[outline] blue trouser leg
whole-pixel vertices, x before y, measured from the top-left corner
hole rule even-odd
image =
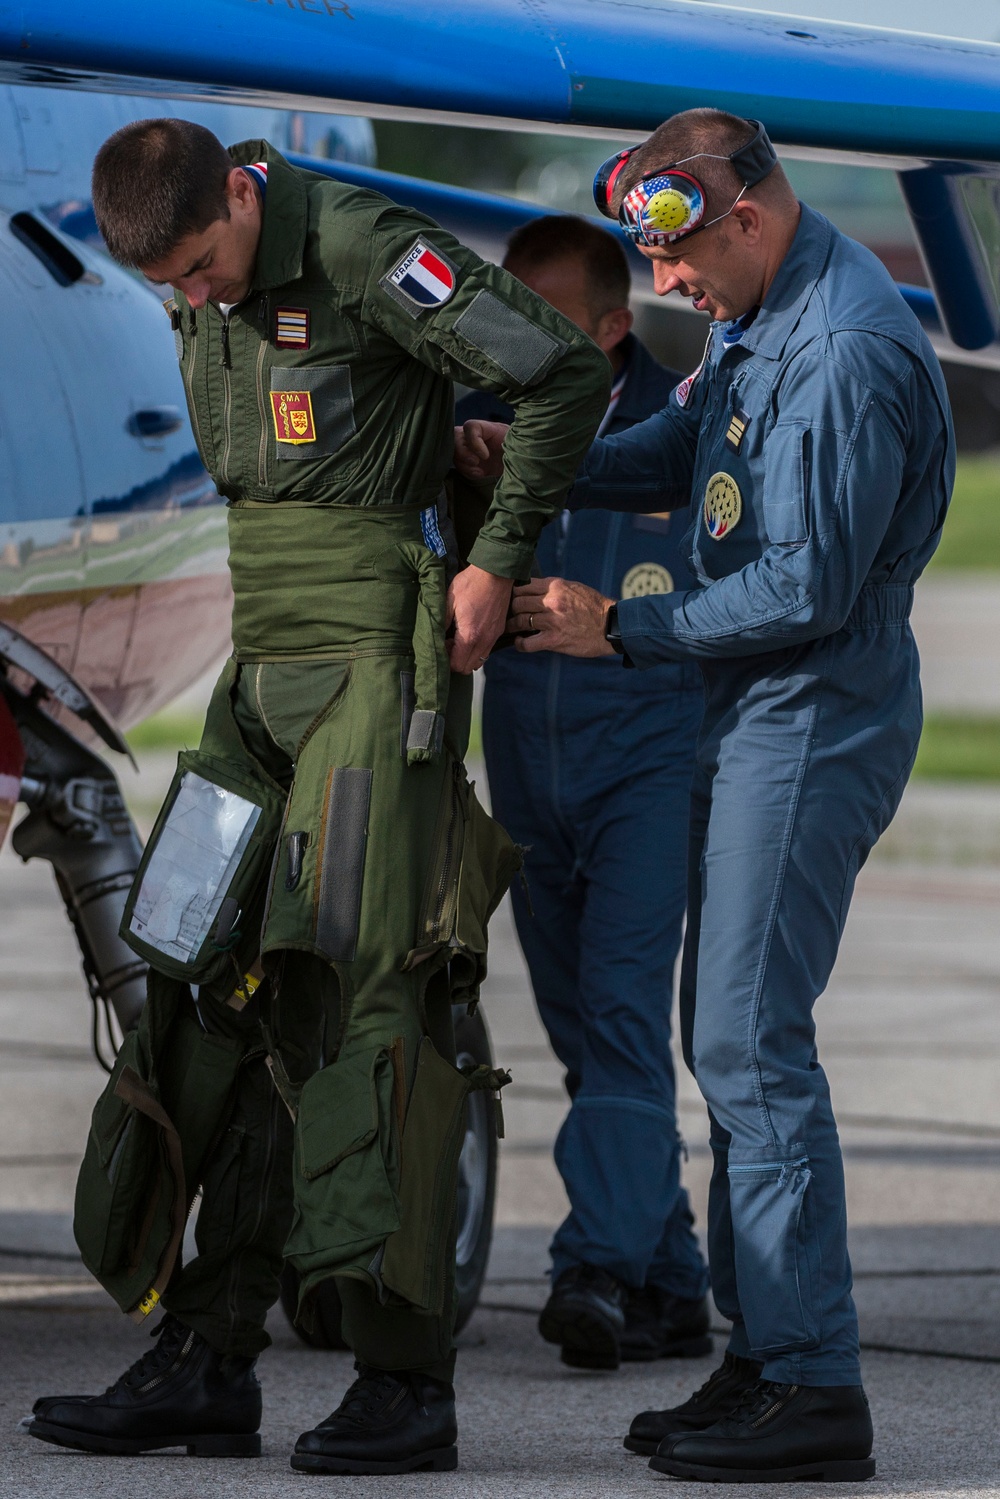
[[[682,983],[682,1023],[686,1054],[711,1111],[714,1162],[709,1215],[710,1261],[715,1301],[734,1324],[731,1349],[763,1361],[765,1378],[787,1383],[838,1385],[860,1382],[857,1321],[851,1294],[843,1168],[826,1076],[817,1059],[812,1007],[830,977],[858,869],[898,804],[919,736],[919,708],[905,649],[893,663],[854,640],[847,647],[834,637],[790,658],[783,673],[754,680],[751,667],[714,670],[693,797],[689,923]],[[864,679],[867,698],[855,688]]]
[[[672,754],[670,717],[665,711],[667,746],[660,735],[650,747],[652,764],[634,765],[611,753],[597,734],[560,736],[558,776],[551,760],[551,746],[537,740],[513,707],[489,686],[484,728],[494,811],[516,839],[530,846],[527,868],[533,916],[520,889],[513,890],[514,913],[540,1012],[555,1051],[565,1066],[572,1105],[556,1144],[556,1159],[572,1208],[552,1243],[553,1272],[581,1262],[601,1265],[633,1287],[651,1282],[691,1299],[705,1293],[706,1275],[686,1194],[680,1186],[672,1056],[669,1043],[672,976],[683,914],[688,788],[701,695],[677,694]]]

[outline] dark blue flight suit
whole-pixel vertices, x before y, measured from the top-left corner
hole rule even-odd
[[[543,1024],[564,1067],[572,1106],[557,1139],[555,1156],[572,1208],[551,1244],[554,1275],[581,1261],[605,1268],[632,1288],[650,1283],[689,1300],[705,1294],[707,1277],[680,1171],[670,1024],[673,977],[684,917],[690,788],[703,701],[702,675],[695,664],[664,664],[647,673],[620,671],[618,661],[569,659],[549,653],[529,657],[508,649],[491,657],[485,669],[484,746],[494,813],[517,841],[530,849],[526,863],[531,910],[520,885],[511,891],[515,918]],[[688,524],[687,513],[632,516],[595,511],[555,519],[545,528],[536,555],[541,574],[580,580],[616,598],[633,589],[694,586],[679,545]],[[628,335],[626,379],[607,431],[623,431],[664,406],[680,375],[659,365],[633,335]],[[459,404],[458,416],[510,421],[512,413],[490,396],[476,393]]]
[[[944,381],[929,342],[878,260],[805,207],[797,234],[753,324],[731,348],[717,326],[703,372],[650,421],[593,446],[572,502],[634,510],[695,501],[692,556],[696,589],[620,603],[618,617],[626,656],[642,668],[699,660],[706,680],[706,706],[694,786],[687,931],[682,972],[681,1021],[686,1055],[710,1108],[714,1169],[709,1208],[710,1263],[715,1301],[734,1325],[731,1351],[762,1360],[765,1380],[813,1386],[859,1384],[858,1334],[847,1245],[843,1168],[827,1080],[817,1058],[812,1007],[829,980],[858,871],[897,807],[916,753],[922,723],[917,653],[909,623],[913,586],[938,543],[954,477],[954,443]]]

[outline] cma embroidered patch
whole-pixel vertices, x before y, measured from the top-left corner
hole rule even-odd
[[[310,341],[310,315],[307,309],[285,308],[278,308],[276,312],[275,344],[278,349],[297,348],[308,348]]]
[[[445,305],[453,295],[457,284],[456,270],[441,252],[435,250],[419,238],[414,245],[389,273],[380,280],[380,286],[412,316]]]
[[[316,434],[311,397],[309,390],[270,391],[276,438],[279,443],[302,444],[316,442]]]
[[[624,599],[674,592],[674,581],[668,569],[657,563],[649,562],[635,565],[626,574],[622,582],[620,596]]]
[[[714,540],[721,541],[737,526],[742,514],[742,496],[736,481],[728,473],[721,471],[713,475],[708,481],[704,503],[704,518],[706,528]]]
[[[746,413],[737,408],[732,415],[725,438],[725,444],[732,452],[739,454],[750,420]]]

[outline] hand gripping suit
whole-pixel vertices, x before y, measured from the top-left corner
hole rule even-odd
[[[452,377],[496,390],[519,408],[520,438],[470,558],[498,576],[527,576],[538,530],[562,498],[603,414],[609,383],[608,363],[592,344],[508,275],[482,262],[429,221],[376,195],[293,169],[263,141],[233,148],[234,163],[267,162],[262,235],[251,293],[228,314],[169,303],[199,451],[229,504],[234,650],[212,697],[200,750],[183,756],[130,897],[124,928],[151,962],[148,1005],[97,1108],[79,1185],[76,1230],[86,1261],[125,1309],[141,1320],[159,1302],[221,1351],[252,1355],[265,1346],[264,1315],[275,1299],[283,1249],[302,1275],[302,1317],[319,1282],[336,1275],[344,1307],[344,1333],[363,1364],[451,1377],[456,1169],[469,1088],[496,1089],[506,1078],[485,1068],[466,1076],[455,1068],[450,1004],[475,1001],[485,969],[486,923],[520,859],[508,837],[480,808],[461,765],[469,731],[470,679],[450,676],[445,646],[446,522],[437,505],[451,453]],[[185,1215],[199,1186],[198,1256],[182,1267],[177,1253]]]
[[[753,324],[732,347],[716,326],[701,373],[681,385],[661,415],[593,447],[574,501],[636,510],[694,501],[693,560],[698,589],[620,602],[619,623],[627,657],[640,668],[664,661],[701,661],[707,693],[694,790],[687,931],[682,971],[681,1019],[686,1056],[709,1106],[714,1166],[709,1209],[710,1266],[715,1300],[733,1324],[732,1351],[764,1362],[763,1377],[780,1383],[835,1386],[860,1383],[857,1328],[847,1247],[843,1168],[826,1077],[817,1058],[812,1010],[830,975],[858,871],[897,807],[916,752],[922,722],[917,653],[908,622],[914,583],[937,545],[954,477],[953,439],[944,382],[928,342],[880,263],[805,207],[796,236]]]
[[[650,1284],[692,1301],[704,1294],[708,1281],[686,1192],[681,1185],[670,1014],[687,895],[686,862],[691,780],[704,696],[697,664],[663,663],[644,673],[622,672],[616,659],[578,660],[550,653],[533,656],[509,650],[495,653],[484,668],[483,738],[493,811],[526,853],[525,876],[510,889],[514,914],[541,1019],[562,1064],[572,1104],[556,1143],[556,1158],[571,1206],[551,1245],[553,1276],[580,1262],[600,1266],[633,1288]],[[614,597],[695,585],[680,545],[688,525],[687,513],[633,516],[595,509],[557,517],[543,529],[535,559],[540,574],[578,580]],[[627,362],[603,432],[622,433],[662,408],[681,376],[658,364],[633,334],[620,345]],[[509,422],[514,414],[490,395],[475,391],[458,404],[456,416]]]

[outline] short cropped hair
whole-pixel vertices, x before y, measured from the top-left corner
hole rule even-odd
[[[102,145],[95,160],[92,182],[93,203],[97,223],[111,256],[124,265],[141,268],[154,265],[167,257],[188,234],[203,232],[212,222],[229,217],[225,183],[234,164],[217,136],[203,126],[179,119],[162,118],[138,121],[122,127]]]
[[[660,125],[629,159],[614,186],[611,204],[617,212],[627,192],[645,177],[695,156],[701,159],[686,163],[686,168],[705,188],[707,216],[711,217],[728,212],[744,185],[736,169],[725,158],[752,139],[756,128],[746,119],[715,108],[696,108],[673,116]],[[794,193],[779,163],[752,191],[758,199],[794,203]]]
[[[581,263],[586,272],[588,301],[592,312],[597,319],[608,312],[627,305],[631,287],[630,271],[625,250],[614,234],[587,219],[570,215],[549,215],[532,220],[518,228],[510,237],[504,261],[505,268],[519,276],[555,262],[572,259]]]

